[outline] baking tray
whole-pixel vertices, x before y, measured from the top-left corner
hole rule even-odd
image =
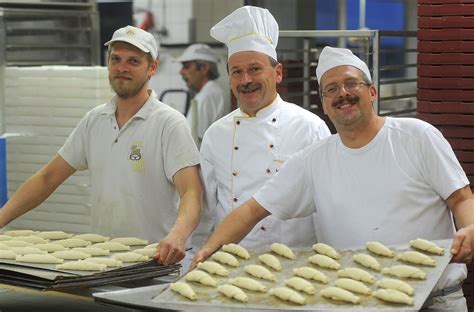
[[[308,257],[316,253],[312,250],[292,249],[298,257],[294,260],[290,260],[277,256],[281,261],[283,268],[282,272],[273,272],[277,277],[277,281],[273,282],[262,280],[258,280],[270,288],[284,285],[284,280],[290,276],[293,268],[301,266],[312,266],[327,274],[330,279],[329,283],[325,285],[317,282],[313,283],[317,291],[316,295],[303,295],[307,301],[306,305],[298,305],[285,302],[269,295],[245,290],[249,297],[249,302],[244,304],[225,297],[218,293],[215,288],[190,282],[199,299],[195,301],[190,301],[173,292],[169,288],[162,285],[94,294],[95,300],[121,305],[160,310],[167,309],[193,311],[239,311],[243,309],[252,311],[285,310],[299,310],[328,311],[342,310],[347,311],[389,310],[404,311],[416,311],[420,309],[442,274],[450,261],[452,256],[449,251],[452,240],[438,240],[433,241],[446,249],[443,256],[429,255],[437,261],[436,267],[431,267],[412,265],[420,268],[427,273],[427,280],[403,279],[415,288],[414,298],[415,302],[413,306],[385,303],[369,296],[360,295],[361,303],[357,305],[342,303],[323,298],[319,294],[319,290],[328,286],[332,286],[337,275],[336,271],[323,269],[308,263]],[[219,284],[224,284],[228,279],[238,276],[249,276],[242,271],[245,265],[256,263],[257,256],[270,250],[270,246],[251,252],[251,260],[239,260],[241,264],[237,269],[231,269],[231,274],[227,277],[212,276],[217,279]],[[362,267],[352,261],[352,256],[357,253],[367,253],[366,247],[339,250],[342,256],[340,260],[342,267]],[[375,256],[384,267],[402,263],[392,258],[388,258]],[[400,245],[388,245],[398,253],[412,249],[406,244]],[[366,268],[378,280],[384,277],[390,277]],[[373,291],[377,288],[373,285],[368,285]]]

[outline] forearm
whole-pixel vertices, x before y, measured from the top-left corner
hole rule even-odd
[[[176,221],[170,232],[177,233],[181,236],[183,240],[186,240],[191,234],[197,226],[199,222],[202,208],[202,191],[197,189],[193,189],[186,192],[180,199],[180,204],[178,209],[178,213]]]

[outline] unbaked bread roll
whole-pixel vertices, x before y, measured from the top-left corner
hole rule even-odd
[[[357,254],[352,257],[353,261],[354,261],[360,264],[365,267],[372,269],[376,271],[380,271],[381,270],[381,266],[379,262],[376,259],[369,255],[360,253],[358,254]]]
[[[436,244],[430,241],[424,239],[418,238],[416,240],[412,240],[410,241],[410,245],[415,248],[418,249],[428,252],[440,255],[444,255],[444,249]]]
[[[300,277],[317,281],[326,284],[329,282],[329,278],[323,273],[313,268],[309,267],[301,267],[293,269],[293,274]]]
[[[382,273],[399,277],[404,278],[426,279],[426,273],[423,271],[415,267],[404,265],[396,265],[391,267],[385,268],[382,271]]]
[[[73,261],[62,263],[64,264],[56,265],[57,269],[61,270],[65,270],[86,271],[102,271],[106,270],[107,266],[104,264],[96,263],[83,260],[76,260],[78,261]]]
[[[66,233],[62,231],[43,231],[36,234],[33,234],[44,239],[56,240],[63,239],[71,238],[74,235],[72,234]]]
[[[10,247],[6,245],[1,242],[0,243],[0,249],[3,250],[8,250]]]
[[[296,257],[292,250],[287,246],[283,244],[279,243],[273,243],[271,246],[271,251],[279,255],[287,258],[292,260]]]
[[[282,269],[282,267],[280,261],[274,256],[270,254],[263,254],[258,257],[258,260],[266,265],[271,268],[277,271],[281,271]]]
[[[261,283],[260,282],[248,277],[237,277],[229,280],[228,283],[243,288],[254,291],[263,292],[267,292],[267,287]]]
[[[3,244],[8,246],[9,247],[22,247],[33,246],[34,244],[29,242],[13,240],[8,240],[10,241],[4,241],[2,242]]]
[[[157,250],[156,249],[148,248],[140,248],[142,249],[137,249],[133,250],[133,252],[150,257],[151,258],[155,256],[157,252]]]
[[[170,284],[170,289],[184,297],[194,301],[195,300],[197,299],[197,296],[191,286],[186,283],[182,282],[176,282]]]
[[[52,253],[51,255],[58,258],[66,260],[82,260],[91,257],[91,255],[83,252],[70,250],[65,250],[63,251],[57,251]]]
[[[32,235],[29,236],[23,236],[13,237],[12,240],[21,241],[22,241],[34,244],[46,243],[49,241],[38,236]]]
[[[11,230],[10,231],[6,231],[2,234],[12,237],[25,236],[29,236],[38,233],[37,231],[29,230]]]
[[[63,259],[60,259],[52,255],[48,254],[28,254],[24,255],[18,255],[15,260],[18,262],[34,263],[49,264],[58,264],[63,263]]]
[[[92,256],[105,256],[110,254],[110,251],[105,249],[98,248],[98,247],[89,246],[87,247],[80,247],[72,248],[72,251],[77,251],[82,252],[88,254]]]
[[[222,246],[223,251],[236,255],[242,258],[247,260],[250,259],[250,255],[248,251],[243,247],[237,244],[230,243]]]
[[[340,277],[346,277],[351,278],[355,280],[366,282],[372,284],[375,282],[375,277],[366,271],[359,268],[349,267],[344,269],[337,271],[337,275]]]
[[[0,250],[0,259],[8,259],[15,260],[17,256],[17,255],[14,251],[10,250]]]
[[[334,259],[338,260],[341,256],[334,248],[326,244],[322,243],[316,243],[318,244],[314,244],[312,247],[313,250],[320,254],[325,255]]]
[[[246,266],[245,267],[245,271],[249,274],[255,277],[263,279],[272,281],[276,281],[276,277],[266,268],[260,265],[248,265]]]
[[[55,243],[56,243],[68,248],[80,247],[84,247],[89,245],[92,244],[88,241],[82,239],[74,238],[67,238],[69,239],[64,239],[55,241]]]
[[[36,244],[32,246],[35,247],[43,251],[50,252],[60,251],[67,250],[67,248],[59,244],[53,243],[45,243],[41,244]]]
[[[370,295],[371,293],[371,289],[361,282],[348,278],[340,278],[335,281],[335,286],[345,289],[352,292],[360,293],[366,295]]]
[[[333,300],[347,302],[357,304],[360,302],[360,297],[355,295],[351,292],[341,288],[337,287],[328,287],[326,288],[321,290],[319,293],[321,296],[329,298]]]
[[[35,254],[46,254],[46,252],[39,249],[35,247],[27,246],[25,247],[10,247],[10,250],[14,252],[18,255]]]
[[[102,264],[104,264],[108,267],[121,267],[123,266],[123,262],[119,260],[109,257],[110,258],[102,257],[92,257],[84,260],[84,261]]]
[[[395,303],[398,303],[412,305],[414,304],[414,299],[409,296],[406,294],[397,290],[391,289],[380,289],[373,292],[373,296],[384,301]]]
[[[377,286],[381,288],[390,289],[394,289],[405,293],[409,295],[413,295],[414,291],[414,289],[412,286],[405,282],[397,279],[385,278],[377,282]]]
[[[148,240],[144,240],[139,238],[133,237],[118,237],[110,240],[110,242],[116,242],[129,246],[147,245],[148,244]]]
[[[160,243],[153,243],[151,244],[150,244],[144,247],[144,248],[148,248],[157,249],[157,248],[159,244]]]
[[[246,293],[241,289],[233,285],[227,284],[223,284],[225,285],[222,285],[217,288],[218,292],[219,292],[230,298],[235,299],[242,302],[248,302],[248,297]]]
[[[105,236],[97,234],[91,233],[87,233],[85,234],[79,234],[74,236],[73,238],[75,238],[87,241],[93,243],[99,243],[107,241],[111,240],[110,239],[110,237]]]
[[[312,263],[324,268],[333,269],[337,270],[340,269],[341,265],[335,260],[334,259],[324,255],[320,254],[317,254],[310,257],[309,256],[309,261]]]
[[[305,298],[295,291],[286,287],[275,287],[277,288],[270,289],[269,293],[283,300],[303,305],[305,304]]]
[[[403,261],[415,264],[417,264],[434,267],[436,266],[436,261],[432,258],[427,255],[421,253],[416,251],[406,251],[401,254],[397,255],[397,259]]]
[[[232,255],[226,252],[218,251],[211,256],[211,260],[212,259],[220,263],[225,264],[232,266],[237,267],[240,265],[239,261]]]
[[[285,285],[300,291],[302,291],[310,295],[312,295],[316,293],[316,289],[315,288],[311,283],[304,279],[299,277],[292,277],[290,278],[285,280]]]
[[[127,251],[131,249],[129,246],[116,242],[105,242],[101,243],[97,243],[92,245],[92,247],[97,247],[103,249],[105,249],[111,251]]]
[[[185,280],[188,281],[197,282],[208,286],[217,287],[218,284],[216,280],[206,273],[206,272],[198,270],[193,270],[185,275]]]
[[[12,240],[13,237],[11,236],[6,235],[2,234],[0,234],[0,242],[11,240]]]
[[[144,255],[133,252],[124,252],[120,253],[117,253],[112,256],[113,258],[121,261],[125,263],[134,262],[144,262],[149,260],[149,257]]]
[[[198,268],[207,272],[211,274],[219,275],[220,276],[224,276],[224,277],[229,275],[229,272],[225,267],[218,263],[210,261],[205,261],[197,264]]]
[[[367,242],[366,246],[369,251],[377,255],[382,256],[389,257],[393,257],[395,254],[395,252],[384,245],[380,243],[375,241],[370,241],[372,242]]]

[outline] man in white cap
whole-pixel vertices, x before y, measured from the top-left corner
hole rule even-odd
[[[91,180],[92,202],[91,212],[92,232],[109,236],[134,236],[154,242],[161,240],[156,257],[159,262],[166,264],[177,262],[184,257],[185,241],[199,221],[202,193],[198,170],[199,155],[184,117],[178,112],[158,100],[155,92],[147,88],[150,77],[155,74],[158,64],[158,48],[154,37],[149,33],[136,27],[126,26],[115,31],[111,40],[104,44],[108,47],[108,67],[110,84],[116,94],[110,101],[93,109],[86,114],[53,159],[24,183],[0,211],[0,227],[39,205],[64,181],[75,172],[89,169]],[[181,200],[179,208],[174,207],[174,198],[177,190]]]
[[[347,49],[325,47],[320,56],[316,72],[320,87],[324,110],[334,124],[338,133],[295,155],[286,164],[279,173],[249,200],[233,211],[223,222],[196,257],[194,261],[200,261],[223,244],[239,241],[260,221],[270,215],[286,220],[318,213],[318,239],[337,248],[356,247],[364,248],[367,241],[378,241],[385,244],[407,244],[411,240],[421,237],[430,240],[453,239],[450,251],[454,258],[445,271],[425,304],[425,308],[455,311],[467,311],[466,304],[460,285],[467,275],[465,263],[472,262],[474,247],[474,199],[466,176],[448,143],[437,129],[423,121],[413,118],[378,117],[372,107],[377,95],[367,65]]]
[[[227,45],[228,49],[228,68],[230,85],[240,107],[210,126],[204,137],[201,147],[201,168],[207,203],[207,207],[195,234],[197,238],[208,221],[209,228],[219,224],[231,211],[245,202],[267,181],[275,175],[289,156],[330,135],[328,127],[318,116],[296,105],[282,100],[276,90],[277,85],[282,79],[282,65],[277,60],[276,48],[278,40],[278,25],[271,13],[266,9],[250,6],[245,6],[236,10],[213,27],[210,32],[211,36]],[[312,215],[298,220],[282,221],[273,217],[263,220],[242,243],[245,247],[256,248],[278,241],[292,246],[311,246],[316,240]]]
[[[229,91],[224,91],[216,80],[219,76],[219,72],[217,66],[219,59],[214,51],[208,45],[199,43],[189,46],[177,60],[183,64],[180,73],[183,79],[194,96],[186,116],[194,139],[199,148],[204,134],[204,133],[211,124],[228,113],[230,112],[230,102]]]

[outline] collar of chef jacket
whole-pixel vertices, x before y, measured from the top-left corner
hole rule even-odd
[[[241,108],[239,108],[239,115],[238,113],[236,117],[249,118],[264,118],[269,116],[272,114],[280,107],[281,103],[281,99],[278,93],[275,99],[271,104],[266,106],[261,109],[256,113],[256,117],[251,117],[246,113],[241,110]]]

